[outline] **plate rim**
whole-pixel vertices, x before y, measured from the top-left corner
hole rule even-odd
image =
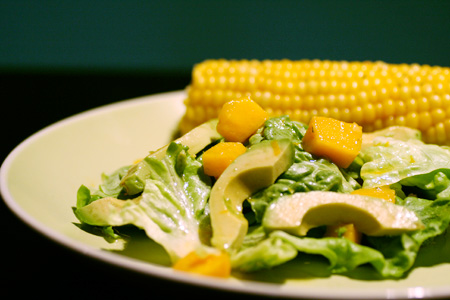
[[[0,193],[4,202],[10,211],[20,220],[33,230],[60,245],[75,252],[106,263],[143,274],[178,282],[220,290],[265,296],[300,298],[335,299],[344,297],[350,299],[391,299],[437,297],[450,296],[450,285],[446,287],[419,287],[415,286],[392,288],[370,288],[362,287],[349,290],[344,290],[335,288],[325,289],[317,293],[317,287],[301,287],[300,293],[297,287],[287,287],[282,284],[254,281],[242,279],[224,279],[194,275],[176,271],[170,268],[113,253],[107,252],[76,240],[65,235],[40,222],[17,203],[8,188],[7,175],[16,156],[32,142],[40,137],[69,123],[76,122],[93,115],[133,105],[138,105],[160,99],[166,101],[169,97],[173,101],[181,101],[186,90],[173,91],[153,94],[119,101],[95,107],[60,120],[37,131],[18,144],[6,157],[0,167]]]

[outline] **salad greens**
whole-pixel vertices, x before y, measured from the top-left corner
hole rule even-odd
[[[243,213],[249,223],[249,229],[239,250],[230,254],[232,267],[235,272],[252,272],[275,267],[294,259],[301,253],[323,256],[328,262],[331,273],[345,273],[364,265],[370,265],[381,278],[398,278],[406,275],[413,265],[421,247],[446,231],[450,223],[450,151],[447,147],[426,144],[421,141],[419,132],[405,127],[393,127],[363,136],[363,147],[359,155],[347,169],[340,168],[325,158],[318,158],[303,150],[301,142],[307,126],[283,116],[269,119],[248,141],[248,147],[266,140],[290,139],[295,147],[294,162],[272,185],[256,192],[244,202]],[[122,225],[131,224],[146,231],[147,236],[164,247],[173,262],[199,248],[215,252],[209,241],[211,234],[208,199],[215,179],[204,175],[202,165],[202,151],[194,157],[188,153],[188,147],[173,141],[167,149],[166,154],[162,159],[149,156],[143,160],[150,171],[143,192],[130,197],[121,183],[121,179],[127,174],[130,166],[121,167],[111,174],[102,176],[102,182],[98,188],[89,188],[83,185],[79,188],[74,213],[82,223],[102,228],[109,237],[117,238],[116,233]],[[285,195],[313,191],[330,191],[340,193],[348,193],[362,187],[375,187],[389,184],[396,192],[396,205],[401,205],[414,212],[425,225],[424,229],[399,235],[378,237],[364,236],[360,245],[341,237],[324,237],[324,228],[320,227],[310,230],[304,238],[279,230],[267,231],[261,222],[267,207],[277,199]]]
[[[104,176],[104,183],[100,185],[99,190],[90,191],[90,198],[86,201],[88,193],[86,187],[82,186],[78,194],[77,208],[75,213],[79,220],[88,224],[103,226],[118,226],[131,224],[144,229],[147,235],[156,242],[162,245],[168,253],[173,261],[183,257],[199,247],[203,247],[199,233],[202,220],[207,217],[206,205],[211,188],[211,179],[203,174],[201,163],[187,154],[187,147],[176,143],[171,143],[164,158],[160,160],[150,156],[144,159],[150,171],[149,177],[145,182],[145,188],[141,195],[131,200],[112,198],[121,196],[122,188],[119,184],[123,174],[122,170],[110,176]],[[99,200],[98,194],[103,194],[105,190],[111,190],[116,192]]]

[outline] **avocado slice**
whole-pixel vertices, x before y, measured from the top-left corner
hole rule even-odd
[[[404,207],[379,198],[369,196],[348,194],[325,191],[311,191],[313,192],[299,193],[281,197],[272,203],[266,210],[263,220],[263,226],[270,230],[283,230],[299,236],[305,236],[309,229],[324,225],[331,225],[353,223],[357,230],[367,235],[375,236],[390,235],[395,235],[424,228],[424,226],[418,217],[411,211]]]
[[[255,192],[274,183],[277,178],[290,167],[294,159],[294,147],[291,140],[284,140],[266,140],[254,145],[250,147],[248,151],[236,158],[225,170],[218,179],[212,188],[209,202],[210,206],[210,214],[213,233],[211,241],[212,245],[217,248],[231,251],[239,248],[246,233],[248,228],[248,223],[242,212],[242,203]]]
[[[188,147],[188,153],[193,156],[194,156],[211,143],[222,138],[222,136],[218,133],[216,129],[218,121],[217,119],[212,119],[196,127],[184,135],[174,141]],[[147,162],[144,159],[139,162],[131,166],[126,175],[122,179],[120,184],[124,187],[128,195],[135,195],[143,191],[145,185],[145,181],[150,174]],[[151,153],[146,157],[153,157],[159,159],[163,158],[169,145],[167,145]]]

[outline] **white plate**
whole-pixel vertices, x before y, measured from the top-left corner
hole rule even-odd
[[[138,232],[125,247],[122,243],[108,243],[102,238],[84,231],[73,224],[78,222],[70,208],[75,205],[76,191],[81,184],[98,185],[101,173],[111,171],[146,155],[149,150],[156,149],[170,141],[184,112],[183,100],[185,96],[183,90],[129,100],[97,108],[63,120],[38,132],[19,145],[5,160],[0,171],[0,186],[4,201],[19,218],[42,234],[65,246],[97,259],[138,272],[176,281],[238,292],[284,297],[305,298],[359,298],[377,298],[381,299],[437,297],[450,296],[450,244],[444,238],[440,248],[426,251],[420,254],[423,262],[421,267],[416,267],[405,279],[396,280],[355,279],[340,275],[329,275],[322,260],[311,258],[304,260],[299,259],[269,271],[227,279],[206,278],[173,271],[169,266],[168,258],[163,249]],[[431,262],[435,256],[444,256],[446,263]]]

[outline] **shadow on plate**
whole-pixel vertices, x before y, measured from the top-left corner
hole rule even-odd
[[[111,252],[132,258],[137,259],[154,264],[165,266],[171,266],[170,258],[162,246],[161,246],[152,240],[148,238],[144,231],[132,226],[125,226],[120,228],[120,234],[126,236],[126,242],[123,250],[108,250]]]
[[[123,249],[103,249],[103,250],[139,260],[163,266],[171,266],[170,258],[162,246],[161,246],[152,240],[148,238],[144,231],[130,225],[121,226],[118,232],[114,232],[118,236],[115,238],[109,234],[105,234],[105,232],[101,227],[88,225],[86,224],[72,223],[76,226],[87,233],[102,237],[109,243],[115,243],[119,237],[123,242]]]

